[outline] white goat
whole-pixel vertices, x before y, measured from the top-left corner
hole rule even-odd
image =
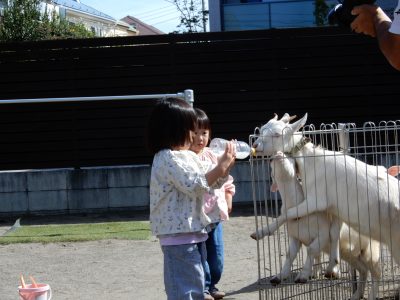
[[[366,237],[379,241],[387,245],[396,263],[400,264],[400,227],[399,186],[398,181],[395,177],[388,175],[385,168],[370,165],[340,152],[331,151],[315,146],[298,131],[305,123],[307,119],[307,113],[301,119],[291,125],[283,119],[278,120],[277,115],[260,129],[261,136],[253,144],[257,155],[265,155],[269,156],[279,151],[290,153],[295,159],[298,167],[304,193],[305,200],[278,217],[277,221],[267,228],[265,234],[271,234],[284,223],[288,220],[300,218],[316,212],[326,212],[335,216]]]
[[[289,239],[289,247],[286,259],[280,273],[269,280],[274,284],[278,284],[289,277],[292,264],[302,244],[307,245],[307,256],[302,270],[296,277],[295,282],[300,283],[305,283],[311,275],[314,261],[320,256],[321,251],[331,255],[332,247],[331,238],[336,239],[330,235],[337,233],[337,229],[331,230],[334,226],[340,226],[341,222],[326,213],[315,213],[297,220],[288,220],[287,224]],[[368,271],[371,271],[371,275],[374,280],[374,285],[369,296],[369,300],[375,299],[375,293],[381,272],[379,261],[380,257],[380,246],[378,242],[360,235],[345,224],[343,224],[340,231],[340,256],[353,267],[358,270],[360,275],[360,279],[357,286],[357,290],[352,295],[351,300],[356,300],[363,296],[368,275]],[[302,188],[297,178],[294,158],[287,157],[282,152],[278,151],[271,162],[271,176],[273,180],[272,189],[274,192],[278,188],[281,195],[282,203],[281,213],[284,214],[287,209],[297,205],[304,200],[304,196]],[[330,259],[326,274],[330,277],[336,276],[339,272],[336,258],[330,255]],[[251,238],[258,239],[264,237],[263,231],[252,233]]]

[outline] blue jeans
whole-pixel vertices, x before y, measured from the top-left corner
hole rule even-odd
[[[220,280],[223,272],[224,256],[223,230],[222,223],[216,223],[216,227],[208,233],[209,236],[206,242],[207,256],[206,263],[204,267],[205,275],[205,286],[206,290],[211,291],[215,288],[215,286]]]
[[[164,284],[168,300],[204,300],[204,274],[203,265],[205,264],[206,256],[206,251],[205,242],[194,244],[188,244],[168,246],[161,246],[164,256]]]

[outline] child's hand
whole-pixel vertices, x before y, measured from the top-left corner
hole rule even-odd
[[[218,159],[218,161],[217,166],[210,171],[206,173],[206,177],[207,181],[210,186],[216,182],[219,178],[223,178],[228,176],[231,168],[233,167],[235,160],[236,154],[236,150],[234,145],[232,142],[228,142],[226,146],[225,151]]]
[[[228,176],[230,171],[234,164],[236,156],[236,149],[234,143],[231,141],[226,144],[226,146],[225,151],[223,155],[219,157],[218,161],[218,165],[221,169],[223,173],[224,174],[220,177],[224,177]]]

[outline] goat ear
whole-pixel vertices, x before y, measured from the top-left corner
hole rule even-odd
[[[296,132],[300,130],[300,128],[302,128],[305,124],[307,120],[308,114],[306,113],[303,117],[294,123],[289,125],[291,129],[292,132]]]
[[[288,123],[290,119],[290,115],[287,113],[286,112],[280,120],[281,121],[285,123]]]
[[[294,119],[297,118],[297,115],[290,116],[288,113],[285,113],[283,117],[282,116],[281,121],[285,122],[283,123],[288,123]]]

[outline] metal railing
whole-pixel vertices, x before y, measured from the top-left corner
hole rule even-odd
[[[193,90],[187,89],[183,92],[179,92],[175,94],[159,94],[137,95],[109,96],[103,96],[81,97],[76,97],[54,98],[40,98],[24,99],[0,100],[0,104],[15,104],[38,103],[45,103],[78,102],[99,101],[122,100],[129,100],[158,99],[174,97],[183,99],[193,106],[194,101],[194,97]]]

